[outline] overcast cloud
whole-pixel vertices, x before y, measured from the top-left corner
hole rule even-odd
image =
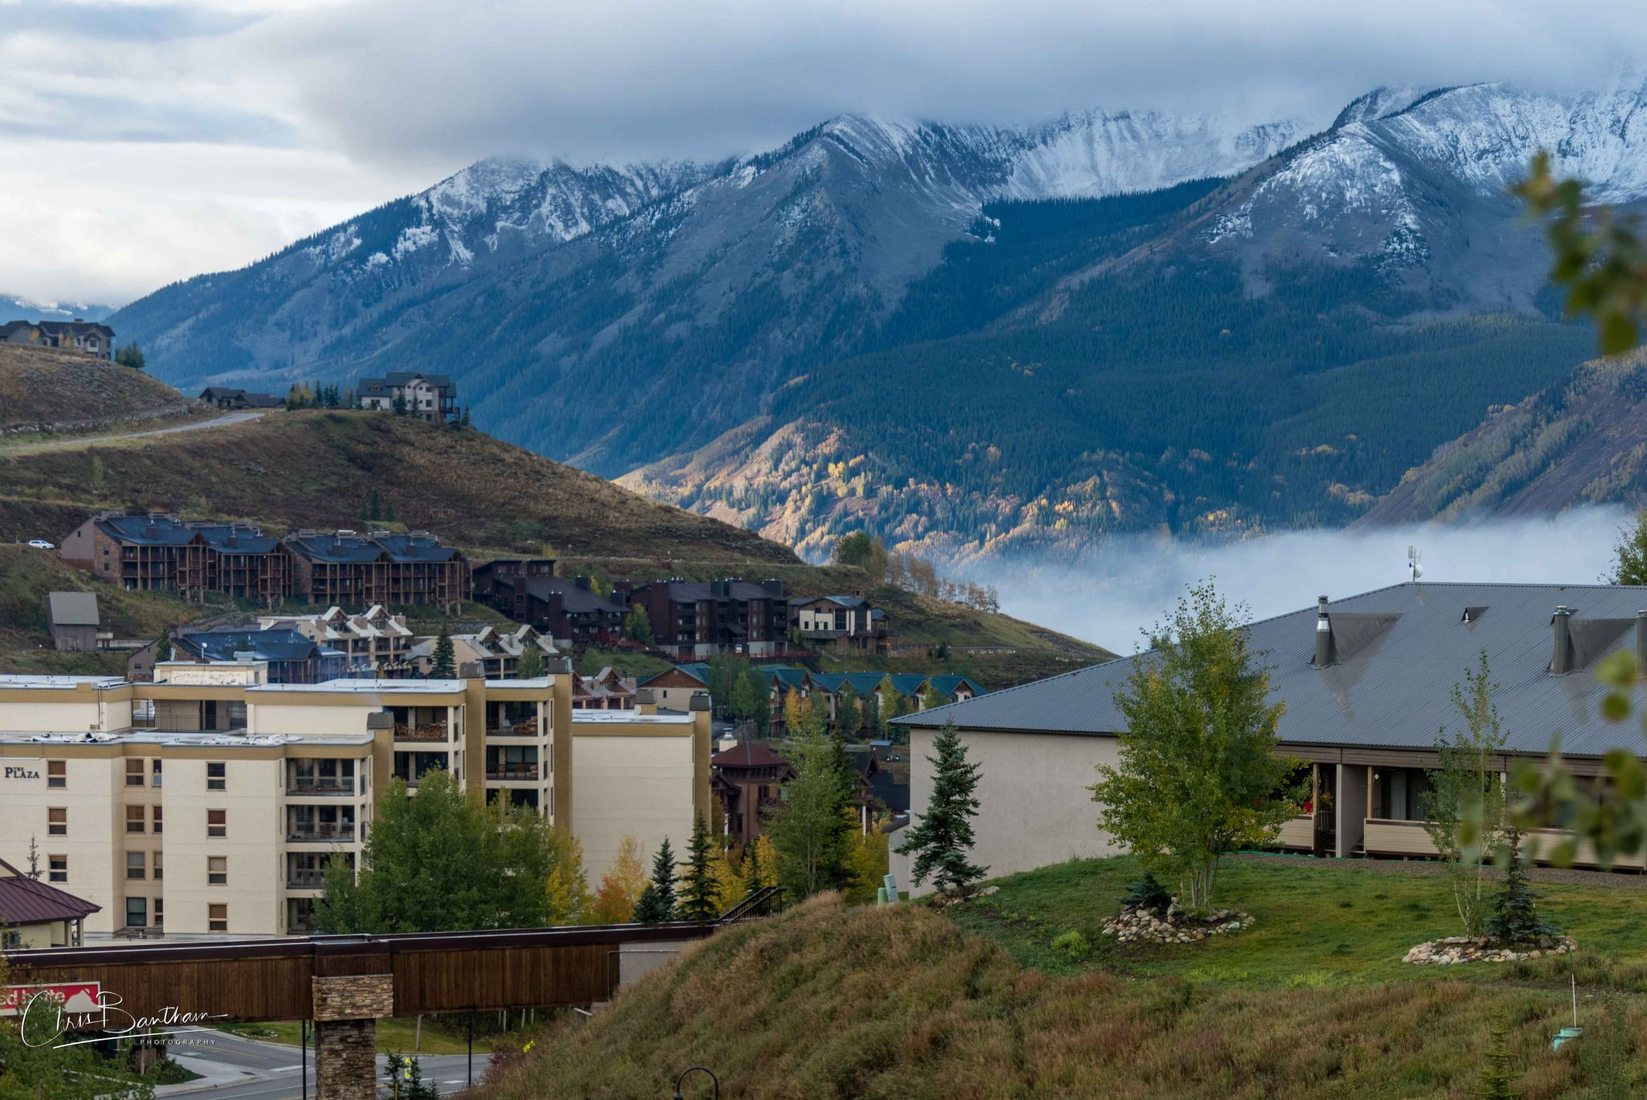
[[[0,285],[0,290],[43,299],[124,301],[178,277],[244,264],[350,213],[417,189],[490,152],[583,160],[726,155],[767,147],[836,113],[857,112],[982,121],[1029,121],[1083,108],[1211,111],[1250,121],[1289,114],[1322,124],[1352,97],[1380,83],[1434,85],[1503,78],[1544,85],[1576,85],[1647,58],[1647,22],[1636,3],[1613,0],[1389,0],[1375,5],[1296,0],[1157,0],[1153,3],[949,0],[581,0],[183,0],[158,5],[107,0],[0,0]]]

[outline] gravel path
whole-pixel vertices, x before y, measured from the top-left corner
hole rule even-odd
[[[52,439],[5,448],[3,454],[14,455],[69,448],[83,448],[87,446],[189,432],[233,425],[257,419],[265,414],[260,411],[241,411],[203,421],[196,421],[162,428],[108,435],[77,437],[69,439]]]
[[[1303,862],[1317,862],[1322,866],[1373,873],[1441,876],[1446,869],[1434,860],[1411,859],[1407,860],[1355,858],[1316,861],[1313,857],[1244,853],[1231,857],[1241,861],[1297,864]],[[1641,891],[1647,889],[1647,875],[1634,871],[1605,872],[1592,870],[1534,867],[1528,869],[1528,878],[1535,882],[1572,885],[1597,886]]]

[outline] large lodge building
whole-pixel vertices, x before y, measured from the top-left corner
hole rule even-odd
[[[272,684],[262,662],[159,663],[152,684],[105,677],[0,675],[0,859],[26,866],[31,843],[37,848],[43,880],[101,908],[84,919],[86,935],[277,935],[309,931],[325,863],[336,854],[355,864],[392,777],[414,789],[431,769],[445,768],[475,794],[536,808],[580,840],[591,881],[605,872],[625,836],[634,836],[649,857],[666,837],[682,846],[697,816],[709,814],[710,727],[707,695],[694,698],[685,712],[660,711],[645,693],[631,710],[573,711],[574,676],[562,670],[534,680],[339,680],[316,684]]]
[[[189,599],[210,591],[271,605],[288,598],[314,605],[418,604],[449,609],[470,596],[470,568],[464,554],[426,533],[300,531],[281,539],[265,536],[255,524],[185,521],[171,514],[101,515],[90,519],[62,540],[62,559],[107,582],[130,590],[175,592]]]

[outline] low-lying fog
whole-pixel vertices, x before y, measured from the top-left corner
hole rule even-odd
[[[1615,544],[1631,513],[1617,506],[1585,506],[1553,517],[1497,520],[1457,525],[1426,524],[1354,531],[1287,531],[1238,542],[1202,543],[1150,537],[1117,538],[1080,568],[1022,565],[971,570],[972,579],[996,585],[1005,612],[1126,654],[1141,648],[1142,632],[1157,622],[1192,582],[1211,576],[1227,601],[1246,604],[1253,618],[1263,618],[1309,606],[1321,593],[1335,599],[1408,581],[1407,547],[1415,544],[1422,554],[1423,581],[1595,583],[1612,569]]]

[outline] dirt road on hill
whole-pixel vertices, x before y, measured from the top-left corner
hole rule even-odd
[[[254,420],[266,415],[261,411],[239,411],[208,420],[183,423],[161,428],[105,435],[45,440],[10,447],[0,446],[0,455],[15,455],[120,442],[228,426]]]

